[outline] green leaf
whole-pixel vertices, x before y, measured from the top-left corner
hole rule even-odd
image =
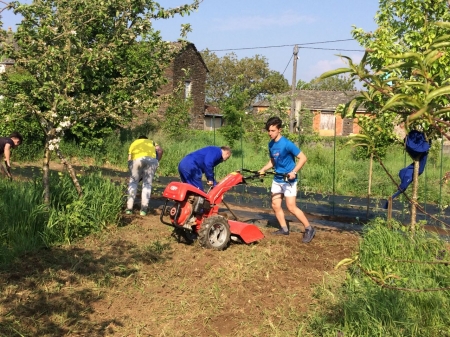
[[[353,72],[351,68],[339,68],[334,70],[333,70],[323,73],[318,79],[320,80],[333,76],[345,73]]]
[[[434,112],[434,115],[437,116],[441,114],[445,114],[449,112],[450,112],[450,107],[446,107],[448,108],[445,108],[438,110]]]
[[[442,42],[433,44],[429,47],[432,48],[436,49],[439,48],[446,47],[450,46],[450,41],[446,41],[448,42]]]
[[[386,56],[389,58],[398,59],[411,59],[409,58],[415,59],[420,61],[421,60],[421,56],[419,53],[411,52],[407,52],[407,53],[396,55],[390,55]]]
[[[409,126],[410,122],[411,122],[418,119],[418,118],[422,117],[424,113],[428,110],[428,106],[426,106],[411,114],[407,117],[407,126]]]
[[[384,70],[390,70],[399,68],[405,64],[406,63],[405,61],[401,61],[401,62],[394,63],[390,65],[385,66],[383,69]]]
[[[432,46],[436,43],[450,41],[450,34],[446,34],[444,35],[443,35],[433,40],[433,42],[431,46]]]
[[[424,61],[426,65],[430,65],[443,56],[443,53],[441,51],[433,50],[426,56]]]
[[[410,95],[402,94],[396,94],[389,99],[381,110],[381,112],[389,110],[395,107],[402,106],[410,106],[418,108],[420,108],[420,104],[409,96]]]
[[[434,99],[440,96],[445,95],[449,95],[450,93],[450,86],[446,86],[434,90],[427,95],[425,99],[426,102],[428,103],[432,101]]]
[[[435,22],[434,25],[435,25],[442,28],[450,29],[450,22]]]

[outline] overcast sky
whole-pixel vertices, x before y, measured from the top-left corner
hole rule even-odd
[[[344,64],[336,54],[343,54],[357,61],[363,56],[362,49],[355,41],[339,41],[351,39],[352,24],[367,31],[372,31],[376,29],[374,17],[378,8],[378,0],[323,0],[317,1],[307,0],[203,0],[198,11],[189,16],[155,22],[154,26],[160,30],[165,40],[175,41],[179,37],[180,25],[184,23],[190,23],[194,31],[188,35],[188,40],[194,43],[198,50],[208,49],[215,51],[218,56],[233,52],[240,58],[253,56],[257,54],[265,56],[271,69],[281,72],[291,84],[293,69],[292,56],[294,45],[298,44],[300,48],[297,70],[297,79],[308,81],[326,71],[340,67]],[[15,25],[21,20],[9,12],[2,12],[4,28],[12,27],[15,31]],[[188,2],[188,0],[161,0],[160,4],[166,7],[173,7]],[[335,41],[339,42],[319,43],[325,41]],[[326,50],[316,48],[333,49]]]

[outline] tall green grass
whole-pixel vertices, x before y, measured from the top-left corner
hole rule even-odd
[[[48,211],[42,202],[42,190],[41,186],[37,181],[21,182],[10,182],[4,179],[0,179],[0,265],[4,264],[11,261],[13,257],[40,247],[44,244],[42,238],[48,218]]]
[[[115,224],[119,223],[123,200],[123,192],[121,187],[108,180],[103,178],[99,171],[79,178],[85,194],[79,199],[69,177],[65,174],[53,175],[51,179],[51,191],[52,199],[49,206],[43,204],[43,189],[42,182],[38,179],[26,181],[12,181],[0,180],[0,241],[0,265],[6,265],[12,262],[15,257],[27,252],[46,246],[71,242],[76,239],[101,230],[110,224]]]
[[[334,290],[319,288],[317,294],[319,306],[309,325],[309,330],[312,336],[390,336],[394,337],[408,336],[427,337],[450,336],[450,289],[450,272],[449,265],[443,262],[450,261],[450,255],[446,247],[446,242],[436,235],[420,230],[413,236],[405,228],[398,224],[390,228],[383,219],[377,219],[366,226],[359,248],[357,261],[349,268],[347,279],[340,289]]]

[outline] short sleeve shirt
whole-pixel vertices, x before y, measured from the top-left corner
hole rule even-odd
[[[4,149],[6,144],[10,144],[11,148],[15,147],[14,146],[14,142],[11,138],[7,137],[1,137],[0,140],[0,155],[3,155],[4,153]]]
[[[301,151],[293,142],[282,136],[278,141],[271,140],[268,145],[269,149],[269,153],[270,157],[273,162],[275,171],[282,174],[288,173],[292,171],[295,167],[296,163],[295,159]],[[283,177],[275,176],[273,181],[281,183],[284,182]]]
[[[131,144],[128,152],[131,156],[131,160],[139,159],[140,158],[147,157],[156,158],[156,146],[158,145],[151,140],[147,139],[137,139]]]

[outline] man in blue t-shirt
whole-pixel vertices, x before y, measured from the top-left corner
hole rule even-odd
[[[208,146],[191,153],[185,156],[178,165],[178,169],[182,182],[191,184],[204,192],[202,181],[202,175],[205,174],[207,180],[207,184],[211,186],[217,184],[214,178],[214,167],[220,163],[227,160],[231,155],[231,149],[227,146],[218,147],[216,146]]]
[[[296,206],[297,186],[297,173],[307,161],[305,154],[292,142],[281,135],[282,125],[282,120],[278,117],[272,117],[267,121],[265,126],[271,140],[268,145],[270,158],[269,162],[262,168],[258,171],[263,175],[268,169],[274,168],[277,175],[274,176],[271,189],[272,197],[272,206],[276,217],[282,229],[272,233],[276,235],[289,235],[289,230],[287,226],[282,207],[282,200],[285,196],[287,209],[304,225],[305,229],[303,240],[304,243],[308,243],[314,238],[316,230],[310,224],[304,213]],[[285,181],[283,175],[287,175],[288,181]]]

